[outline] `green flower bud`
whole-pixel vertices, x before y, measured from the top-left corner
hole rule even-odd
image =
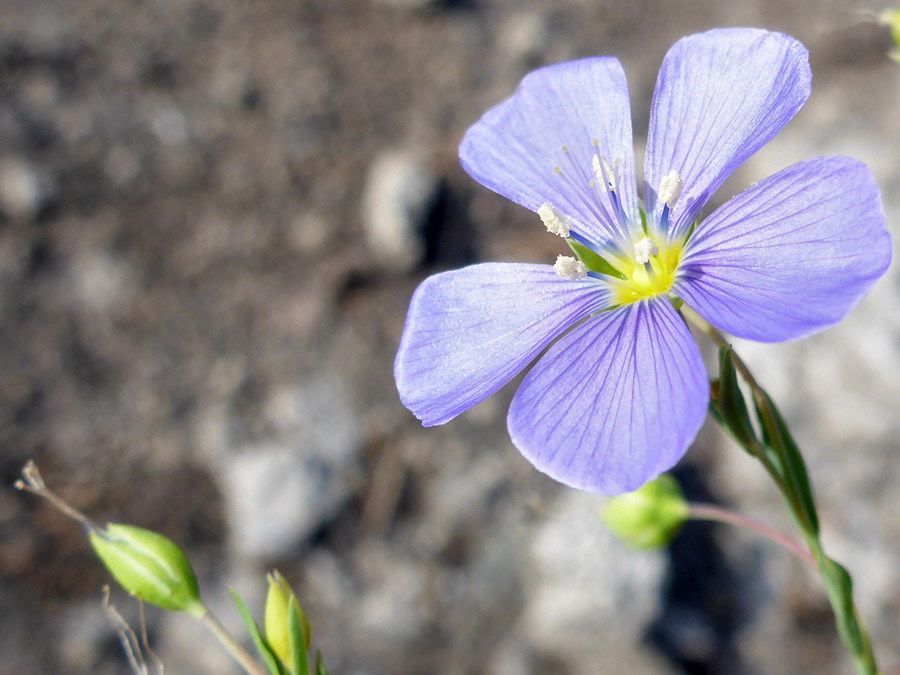
[[[879,23],[889,28],[891,36],[895,44],[896,48],[890,51],[889,56],[895,61],[900,62],[900,9],[887,9],[878,16]]]
[[[643,549],[653,549],[665,547],[688,518],[689,510],[677,481],[671,476],[666,474],[646,484],[636,491],[609,499],[603,513],[603,521],[615,534],[632,547]]]
[[[882,12],[879,17],[881,23],[889,28],[892,38],[898,47],[900,47],[900,9],[889,9]]]
[[[274,654],[285,664],[293,663],[291,648],[290,625],[290,606],[292,599],[296,606],[305,649],[309,650],[311,629],[308,619],[294,593],[282,575],[278,571],[274,571],[267,576],[268,591],[265,609],[264,625],[266,640]]]
[[[183,611],[199,619],[207,610],[200,599],[198,583],[192,567],[183,552],[169,539],[152,531],[133,526],[120,524],[108,524],[105,529],[90,528],[89,537],[93,549],[117,582],[128,592],[139,599],[167,610]]]

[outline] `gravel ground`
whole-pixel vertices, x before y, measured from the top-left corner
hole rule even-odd
[[[10,488],[25,459],[34,458],[61,495],[93,517],[151,527],[180,542],[195,562],[206,599],[227,625],[237,625],[225,590],[233,585],[261,612],[265,571],[277,566],[296,588],[313,622],[314,637],[334,674],[524,673],[743,674],[848,673],[819,582],[781,551],[746,535],[693,524],[664,553],[631,553],[610,537],[596,519],[601,500],[559,487],[532,469],[508,442],[504,421],[512,386],[445,427],[424,430],[398,402],[391,370],[410,295],[419,281],[435,271],[481,260],[550,261],[559,251],[532,214],[477,186],[458,166],[455,149],[466,128],[538,65],[599,53],[619,56],[630,79],[636,143],[643,144],[656,72],[667,49],[680,36],[717,26],[752,25],[791,33],[810,49],[814,78],[812,99],[785,131],[726,183],[718,202],[792,162],[822,154],[845,153],[869,163],[882,186],[890,228],[900,221],[900,66],[888,60],[889,35],[871,20],[882,4],[828,0],[667,1],[511,0],[130,0],[5,0],[0,15],[0,470],[0,673],[125,673],[129,670],[101,607],[100,587],[109,581],[76,527],[43,504]],[[829,548],[855,572],[861,608],[886,663],[900,663],[898,568],[900,345],[900,274],[891,272],[843,325],[800,344],[738,347],[786,411],[813,467]],[[738,505],[786,530],[791,526],[763,474],[714,429],[706,429],[677,473],[691,496]],[[150,638],[170,672],[237,673],[191,620],[148,610]],[[113,602],[132,621],[138,610],[116,590]]]

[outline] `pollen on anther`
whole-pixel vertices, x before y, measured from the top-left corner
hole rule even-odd
[[[549,203],[544,203],[538,210],[538,214],[548,231],[559,236],[564,238],[568,237],[571,229],[571,219]]]
[[[639,264],[645,264],[649,262],[651,258],[659,253],[659,248],[655,241],[649,237],[644,237],[634,245],[635,257],[635,261]]]
[[[683,185],[682,181],[678,173],[674,171],[670,171],[661,181],[658,193],[658,199],[671,209],[680,196]]]
[[[583,279],[587,274],[587,268],[582,262],[574,257],[559,255],[554,266],[554,270],[560,277],[571,280],[576,281]]]

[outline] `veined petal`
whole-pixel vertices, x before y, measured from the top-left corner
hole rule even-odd
[[[599,156],[614,168],[618,177],[616,190],[630,223],[639,223],[629,98],[624,72],[618,60],[610,57],[596,57],[545,67],[527,75],[513,96],[487,112],[466,134],[460,146],[460,160],[465,170],[481,184],[535,212],[545,203],[549,203],[575,220],[574,229],[598,245],[609,241],[620,228],[615,222],[609,197],[601,181],[593,188],[589,182],[596,180],[594,156]]]
[[[735,28],[714,30],[680,39],[669,51],[661,67],[652,104],[646,156],[644,197],[653,222],[659,222],[664,205],[655,198],[664,178],[674,170],[684,185],[670,215],[668,230],[673,237],[685,232],[713,193],[735,169],[778,133],[802,106],[809,95],[811,78],[807,50],[797,41],[785,35],[756,29]]]
[[[623,306],[587,320],[557,342],[528,374],[515,396],[509,412],[508,425],[513,444],[541,471],[570,486],[609,495],[632,491],[673,466],[682,457],[702,425],[708,403],[709,387],[699,350],[685,325],[666,298],[657,298]]]
[[[491,395],[511,379],[565,329],[594,312],[607,307],[610,292],[606,284],[591,278],[575,281],[560,278],[550,266],[494,263],[477,265],[429,277],[420,285],[413,296],[395,364],[395,377],[402,402],[427,426],[442,424]]]
[[[853,308],[888,267],[891,259],[891,244],[878,188],[871,173],[863,163],[842,156],[829,156],[798,163],[779,172],[726,203],[701,224],[688,242],[673,290],[710,322],[734,336],[768,342],[787,340],[808,335],[837,322]]]

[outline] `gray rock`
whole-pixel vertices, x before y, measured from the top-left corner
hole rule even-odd
[[[165,145],[174,146],[182,145],[189,139],[191,131],[188,119],[184,112],[173,105],[159,105],[153,109],[149,120],[151,129],[158,139]]]
[[[437,195],[438,189],[437,179],[421,159],[410,153],[395,150],[381,154],[371,165],[367,176],[362,202],[362,221],[368,247],[380,264],[400,271],[410,269],[421,261],[425,250],[424,229],[429,211]]]
[[[267,441],[247,444],[226,460],[222,478],[225,507],[233,550],[239,555],[257,558],[275,557],[289,552],[336,513],[349,493],[349,476],[355,463],[359,442],[359,434],[349,404],[331,380],[319,379],[276,392],[265,407],[265,415],[273,428],[272,438]]]
[[[503,51],[513,59],[526,60],[538,56],[548,44],[549,34],[546,18],[542,13],[534,11],[522,11],[513,15],[502,25],[499,36],[499,44]]]
[[[100,658],[100,653],[103,642],[113,636],[114,630],[102,607],[102,598],[98,592],[94,602],[90,601],[68,608],[60,618],[60,627],[58,640],[60,656],[67,670],[71,672],[86,672],[95,666]],[[124,606],[133,604],[132,600],[118,591],[111,601],[121,613],[130,615],[126,620],[131,620],[130,607]],[[125,603],[119,602],[124,598]]]
[[[52,195],[51,186],[46,178],[40,174],[37,168],[22,158],[14,157],[0,158],[0,207],[12,220],[27,221],[32,220],[48,202]]]
[[[567,489],[556,504],[555,511],[535,533],[530,550],[535,578],[528,584],[529,592],[523,619],[523,630],[530,646],[563,659],[577,657],[577,662],[570,662],[570,672],[579,674],[623,672],[659,675],[668,672],[663,662],[652,654],[642,642],[644,629],[659,611],[659,598],[665,564],[663,552],[630,551],[608,531],[599,519],[602,500],[594,495]]]
[[[71,301],[78,309],[89,312],[104,313],[121,306],[134,292],[135,285],[133,272],[124,261],[96,251],[85,251],[74,258],[69,269]]]

